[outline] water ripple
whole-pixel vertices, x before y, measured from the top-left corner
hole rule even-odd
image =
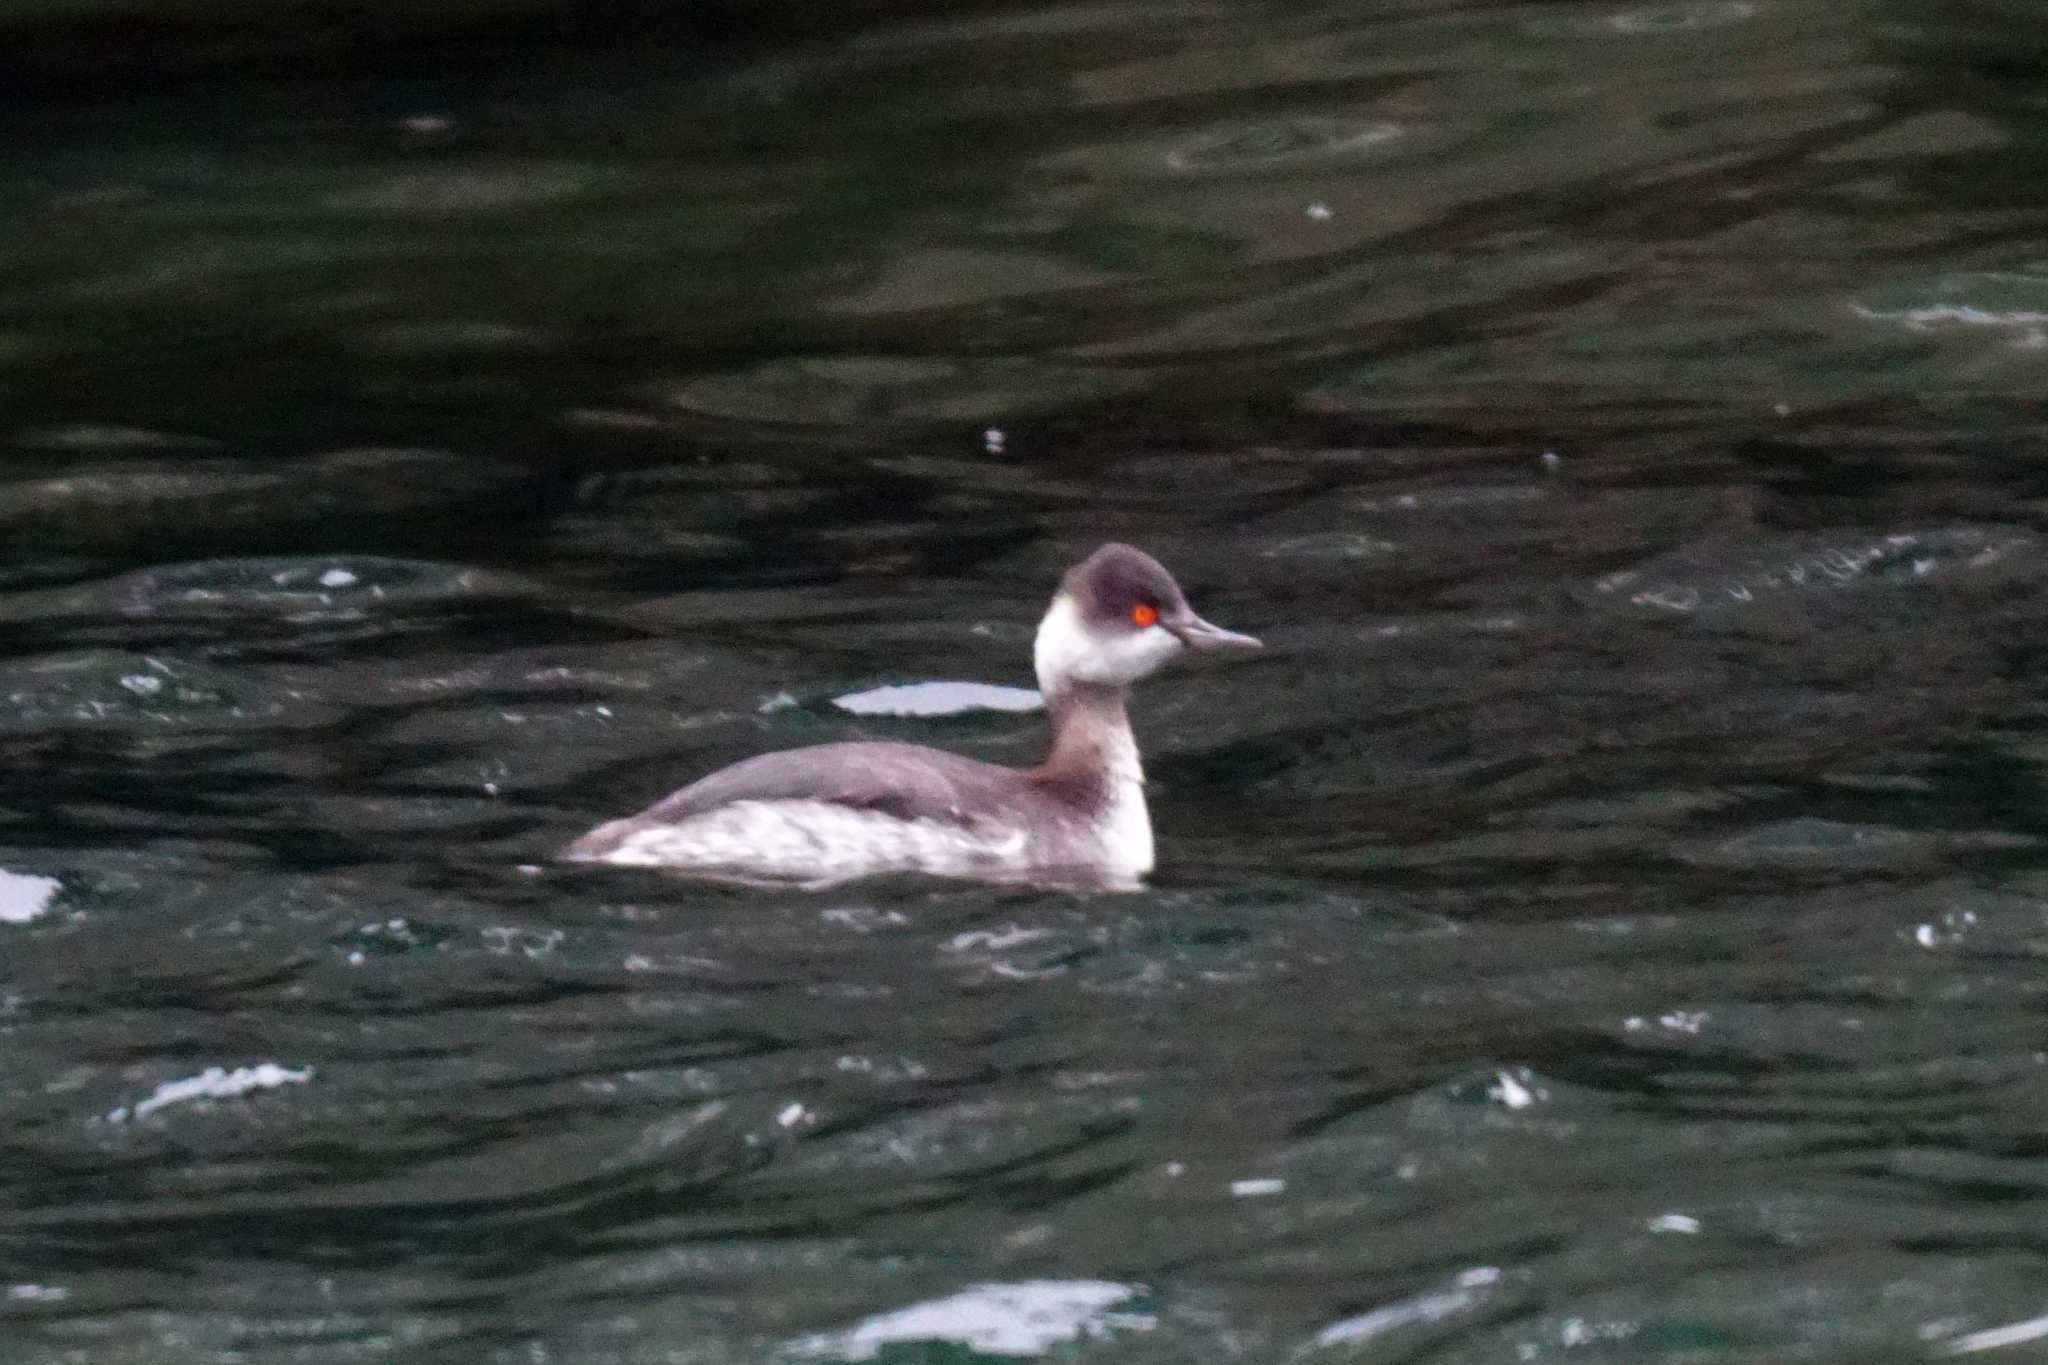
[[[1353,118],[1304,117],[1217,130],[1195,135],[1169,149],[1164,156],[1169,169],[1187,173],[1224,173],[1255,172],[1281,166],[1364,157],[1380,153],[1403,136],[1403,128],[1396,123]]]

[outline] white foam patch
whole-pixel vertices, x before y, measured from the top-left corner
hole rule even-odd
[[[2048,313],[2022,309],[1999,311],[1961,304],[1946,305],[1936,304],[1921,308],[1901,310],[1891,315],[1860,308],[1856,310],[1869,318],[1904,321],[1909,326],[1929,328],[1947,324],[1988,327],[2009,327],[2037,325],[2048,321]]]
[[[61,1286],[49,1286],[33,1283],[17,1283],[8,1287],[7,1298],[17,1302],[60,1302],[68,1298],[69,1290]]]
[[[254,1091],[308,1082],[314,1073],[311,1067],[294,1070],[272,1063],[263,1063],[253,1067],[243,1067],[230,1070],[212,1066],[199,1075],[165,1083],[132,1107],[117,1108],[107,1116],[110,1122],[120,1123],[133,1119],[139,1120],[158,1110],[172,1105],[200,1100],[232,1098]]]
[[[975,1285],[952,1295],[872,1317],[844,1332],[804,1338],[792,1347],[797,1354],[856,1362],[875,1359],[888,1346],[911,1343],[951,1343],[984,1355],[1023,1357],[1042,1355],[1051,1348],[1089,1338],[1104,1338],[1117,1331],[1149,1331],[1158,1324],[1151,1313],[1109,1311],[1138,1294],[1133,1287],[1111,1282],[1046,1280]]]
[[[924,682],[880,687],[835,698],[832,705],[856,715],[931,717],[956,715],[980,710],[1020,713],[1042,709],[1042,698],[1036,690],[972,682],[932,680]]]
[[[1536,1103],[1537,1096],[1519,1080],[1507,1071],[1499,1071],[1496,1083],[1488,1088],[1487,1093],[1489,1098],[1511,1110],[1518,1110]]]
[[[965,952],[977,949],[1000,951],[1051,936],[1051,930],[1022,928],[1013,924],[1002,931],[965,931],[954,936],[946,945],[951,951]]]
[[[1503,1277],[1497,1267],[1481,1266],[1459,1273],[1452,1287],[1415,1296],[1330,1325],[1317,1334],[1312,1345],[1319,1348],[1364,1342],[1405,1326],[1434,1323],[1477,1306],[1492,1293]]]
[[[63,886],[57,879],[41,875],[16,873],[0,869],[0,923],[25,924],[46,914]]]
[[[2043,1316],[1959,1337],[1947,1344],[1945,1353],[1955,1355],[1992,1350],[2048,1337],[2048,1316]]]
[[[2048,274],[2032,266],[2018,271],[1951,272],[1923,281],[1906,282],[1874,290],[1849,304],[1851,311],[1868,320],[1898,324],[1913,330],[1964,327],[2034,332],[2048,322]]]

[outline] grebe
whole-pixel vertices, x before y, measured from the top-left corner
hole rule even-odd
[[[1172,576],[1156,560],[1129,545],[1106,544],[1065,574],[1036,633],[1033,662],[1052,731],[1048,757],[1033,769],[1009,769],[922,746],[888,742],[836,743],[757,756],[711,774],[638,814],[601,825],[564,850],[566,860],[661,868],[712,880],[822,888],[867,875],[913,872],[986,881],[1129,889],[1154,867],[1154,847],[1138,750],[1126,713],[1127,689],[1187,648],[1259,648],[1260,640],[1212,625],[1194,613]]]

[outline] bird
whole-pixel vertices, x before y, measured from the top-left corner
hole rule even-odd
[[[1141,760],[1125,707],[1130,687],[1186,651],[1260,648],[1259,639],[1214,625],[1195,613],[1173,576],[1153,557],[1127,544],[1109,542],[1065,572],[1037,629],[1032,657],[1051,733],[1045,760],[1030,769],[998,766],[932,748],[896,742],[833,743],[758,755],[709,774],[637,814],[603,823],[562,850],[564,861],[659,869],[709,881],[822,889],[876,874],[913,873],[986,882],[1135,890],[1156,863]]]

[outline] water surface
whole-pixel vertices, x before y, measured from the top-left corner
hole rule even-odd
[[[333,50],[311,67],[168,46],[157,79],[88,88],[53,47],[9,59],[40,82],[1,180],[0,385],[6,396],[0,672],[0,1342],[21,1362],[1148,1360],[1871,1362],[2040,1350],[2048,868],[2038,650],[2048,606],[2039,406],[2048,302],[2035,15],[2010,4],[1417,4],[1380,6],[1028,5],[871,13],[722,44],[613,31]],[[890,880],[816,894],[739,891],[552,864],[564,841],[723,762],[818,740],[892,737],[1028,764],[1043,723],[1010,688],[1029,686],[1029,633],[1061,568],[1112,536],[1152,549],[1212,619],[1265,637],[1266,653],[1162,675],[1138,699],[1162,869],[1144,893],[1095,897]]]

